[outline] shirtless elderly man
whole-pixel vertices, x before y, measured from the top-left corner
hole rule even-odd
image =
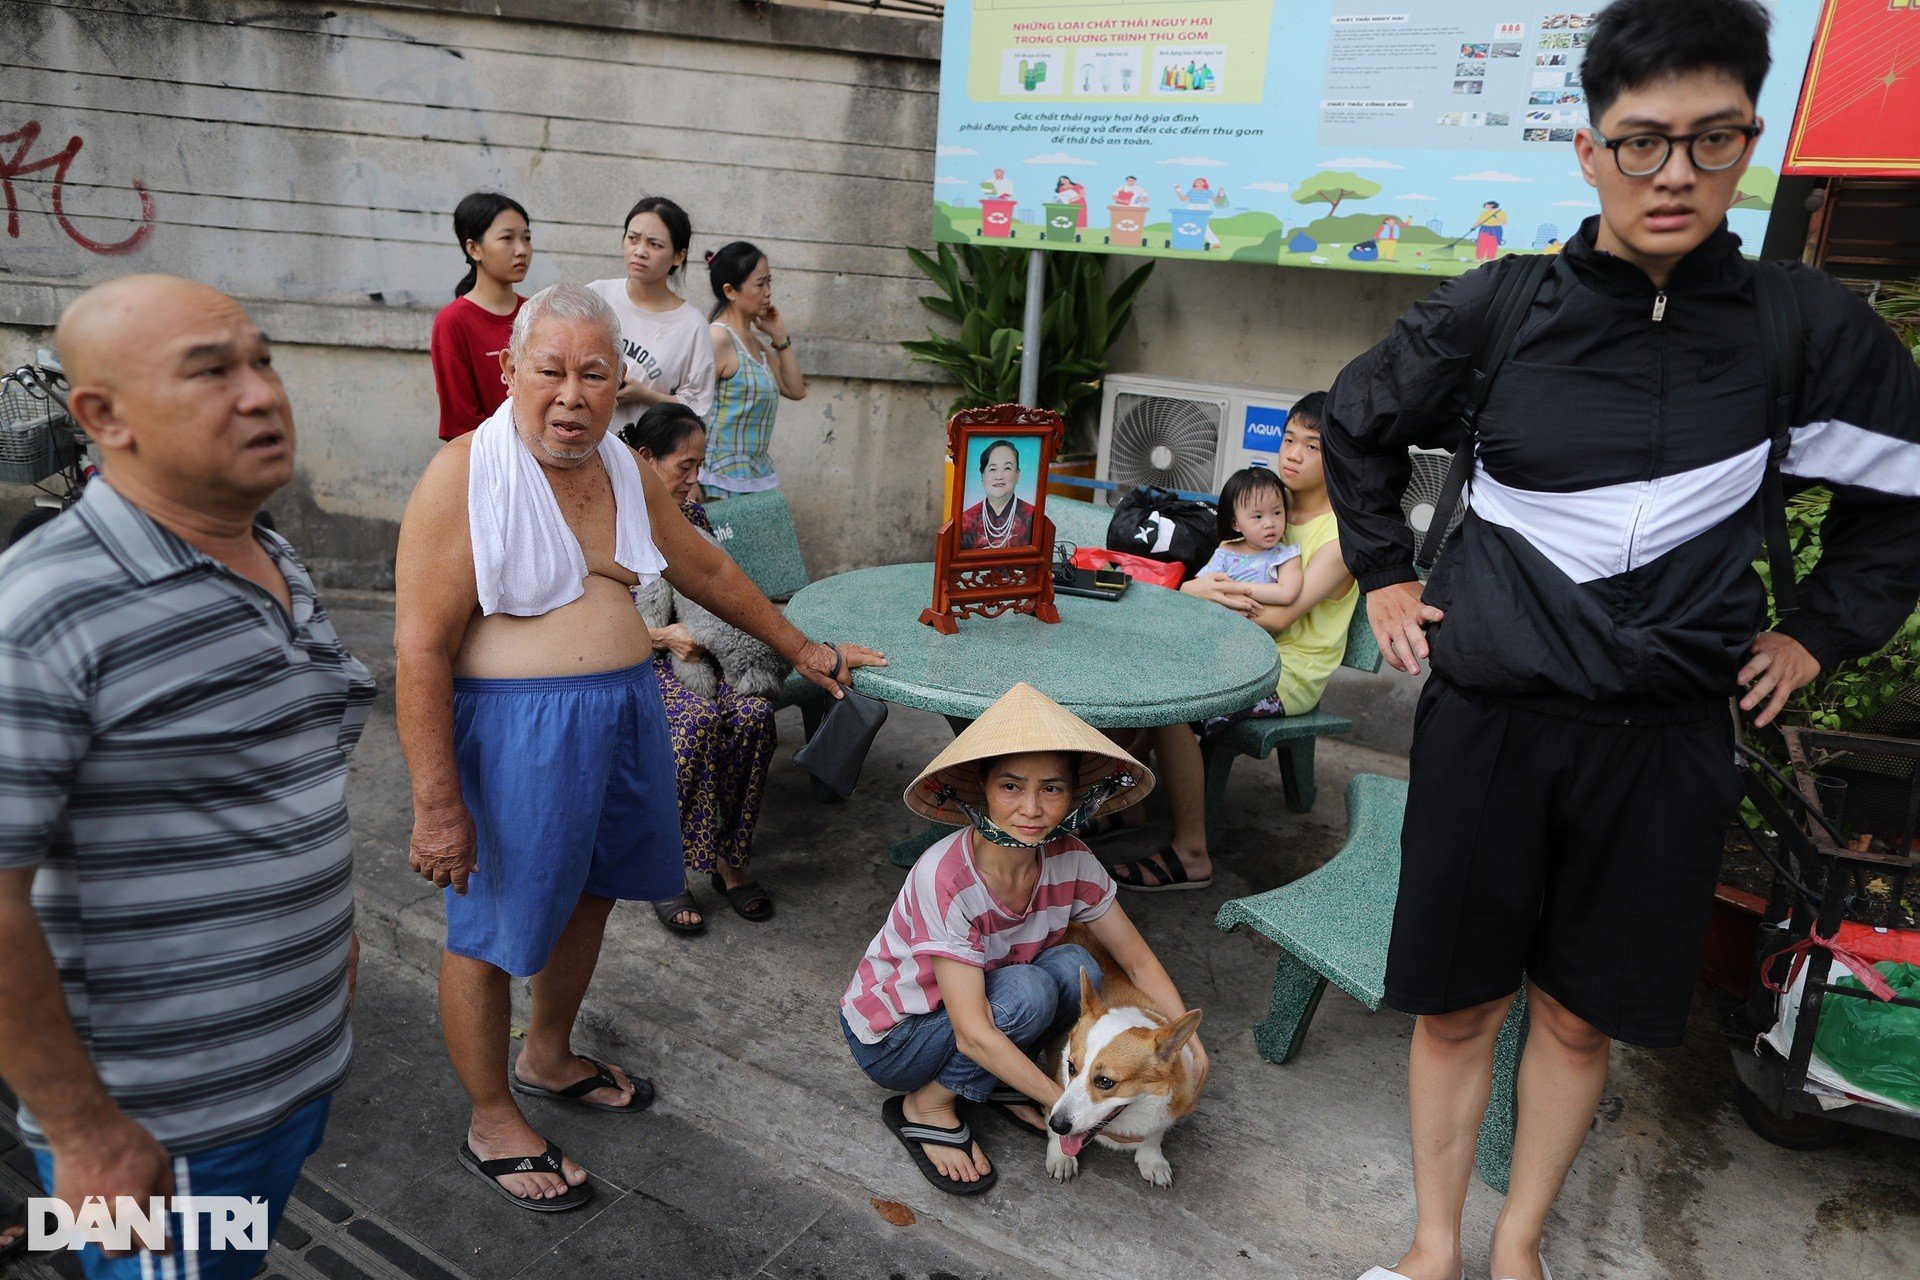
[[[522,1207],[549,1212],[578,1208],[592,1195],[584,1172],[528,1124],[512,1092],[616,1112],[639,1111],[652,1101],[652,1086],[619,1068],[575,1055],[569,1038],[615,899],[662,900],[684,887],[673,755],[651,662],[651,644],[629,592],[659,578],[770,645],[836,698],[851,669],[885,661],[870,649],[811,642],[789,623],[729,558],[697,534],[654,475],[608,432],[621,373],[618,320],[603,299],[576,285],[546,288],[521,307],[503,363],[510,399],[476,431],[444,446],[418,482],[402,521],[396,575],[397,715],[416,805],[409,863],[446,890],[447,938],[440,975],[441,1019],[453,1064],[473,1108],[461,1162]],[[531,976],[532,1008],[523,1054],[506,1073],[510,976]]]

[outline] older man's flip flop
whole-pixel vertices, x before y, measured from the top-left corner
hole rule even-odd
[[[1114,867],[1110,870],[1117,884],[1121,887],[1141,892],[1159,892],[1202,889],[1212,886],[1212,877],[1191,879],[1177,853],[1169,846],[1148,857]],[[1148,881],[1147,874],[1150,870],[1157,878],[1152,882]]]
[[[618,1113],[633,1113],[646,1109],[655,1098],[655,1090],[651,1080],[631,1077],[632,1097],[627,1105],[622,1106],[589,1100],[585,1095],[602,1088],[620,1089],[620,1085],[607,1064],[581,1055],[576,1055],[583,1062],[596,1069],[594,1074],[561,1089],[550,1089],[528,1083],[519,1077],[516,1070],[510,1070],[510,1086],[513,1091],[531,1097],[541,1098],[587,1109]]]
[[[535,1212],[552,1213],[569,1211],[583,1206],[593,1198],[592,1187],[585,1183],[570,1187],[562,1196],[540,1199],[518,1195],[504,1187],[499,1178],[516,1174],[549,1173],[563,1177],[563,1152],[550,1141],[542,1154],[481,1160],[468,1143],[462,1142],[459,1153],[460,1163],[498,1192],[521,1207]]]
[[[905,1115],[902,1095],[887,1098],[883,1106],[883,1118],[888,1128],[900,1141],[926,1180],[939,1190],[958,1196],[973,1196],[987,1191],[997,1182],[998,1170],[994,1167],[984,1176],[973,1182],[966,1182],[945,1176],[925,1152],[922,1143],[970,1151],[975,1142],[966,1123],[950,1129],[910,1121]]]

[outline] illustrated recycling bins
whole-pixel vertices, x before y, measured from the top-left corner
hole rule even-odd
[[[1171,237],[1168,247],[1186,250],[1201,250],[1205,248],[1207,229],[1212,213],[1210,209],[1176,208],[1171,211]]]
[[[1109,244],[1125,246],[1142,246],[1147,214],[1145,206],[1110,204],[1108,208],[1110,220],[1110,229],[1107,239]]]
[[[1044,211],[1044,240],[1071,243],[1078,240],[1077,229],[1080,206],[1073,203],[1047,203],[1043,205]]]
[[[982,236],[989,238],[1012,238],[1016,201],[1011,198],[996,198],[982,198]]]

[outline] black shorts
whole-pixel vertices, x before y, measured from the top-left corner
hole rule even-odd
[[[1416,714],[1399,890],[1386,974],[1385,1003],[1406,1013],[1433,1014],[1468,1008],[1513,994],[1525,976],[1574,1013],[1615,1040],[1652,1047],[1676,1046],[1683,1038],[1725,837],[1741,792],[1727,713],[1665,725],[1590,723],[1483,698],[1436,677],[1429,679]]]

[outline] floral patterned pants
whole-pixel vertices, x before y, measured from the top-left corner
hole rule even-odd
[[[712,702],[688,690],[677,678],[665,653],[654,658],[654,668],[665,708],[675,756],[680,818],[686,867],[693,872],[711,873],[720,862],[738,870],[747,864],[767,775],[777,742],[773,703],[763,698],[742,696],[721,681],[718,700]]]

